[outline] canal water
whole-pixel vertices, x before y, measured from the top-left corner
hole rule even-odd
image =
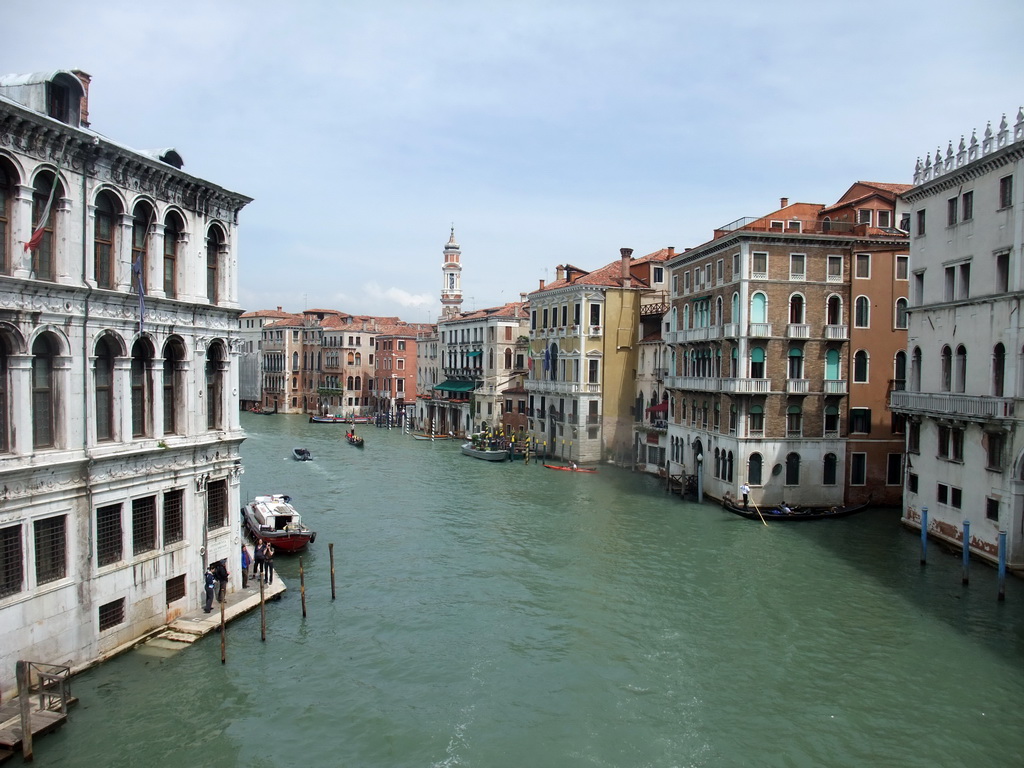
[[[81,701],[66,727],[36,742],[37,766],[474,766],[488,768],[507,766],[1019,766],[1024,764],[1024,735],[1017,704],[1024,699],[1024,582],[1008,579],[1006,602],[998,603],[995,571],[975,563],[969,587],[962,587],[960,557],[932,547],[922,569],[919,537],[900,528],[896,510],[872,510],[850,519],[768,527],[665,494],[658,480],[609,467],[594,475],[554,472],[535,465],[487,463],[460,455],[457,441],[422,443],[398,431],[359,427],[367,445],[361,451],[345,443],[343,425],[312,425],[298,417],[245,415],[243,495],[288,492],[319,538],[304,556],[308,618],[301,618],[297,558],[277,557],[277,566],[291,588],[280,602],[269,604],[267,642],[261,642],[258,610],[228,625],[228,663],[221,665],[219,636],[213,635],[167,659],[132,651],[74,679],[73,692]],[[328,548],[335,543],[337,600],[331,601]],[[312,450],[314,462],[292,462],[289,451],[298,444]]]

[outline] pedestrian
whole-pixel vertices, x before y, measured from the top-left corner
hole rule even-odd
[[[748,509],[748,505],[750,489],[748,484],[744,482],[741,486],[740,489],[743,499],[743,505],[745,510]]]
[[[215,562],[213,566],[213,572],[219,587],[218,590],[217,601],[223,603],[225,600],[229,573],[226,567],[225,561],[223,559]]]
[[[204,576],[205,601],[204,612],[209,614],[212,610],[212,606],[216,582],[216,578],[214,574],[212,564],[206,568]]]
[[[242,585],[243,589],[247,587],[249,576],[250,555],[245,544],[243,542],[241,552],[242,580]]]
[[[265,547],[263,568],[265,581],[269,584],[273,582],[273,559],[274,549],[268,541]]]
[[[258,579],[262,578],[264,568],[265,552],[266,545],[263,539],[257,539],[254,551],[254,578]]]

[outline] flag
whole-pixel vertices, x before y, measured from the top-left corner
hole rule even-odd
[[[144,280],[142,272],[142,265],[143,251],[132,265],[132,274],[138,291],[139,307],[139,333],[142,334],[144,329],[144,314],[145,310],[144,295]]]
[[[53,181],[48,199],[31,237],[24,245],[24,251],[35,250],[40,247],[45,232],[45,228],[50,216],[50,212],[57,188],[60,168],[58,164],[58,168],[53,177]]]

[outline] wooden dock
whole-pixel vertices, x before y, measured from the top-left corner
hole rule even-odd
[[[10,759],[16,751],[21,751],[23,735],[21,721],[20,703],[18,698],[14,698],[0,706],[0,763]],[[39,736],[52,732],[65,723],[67,719],[67,714],[47,709],[39,709],[33,704],[30,714],[30,720],[33,739]],[[73,697],[68,700],[68,704],[77,703]]]

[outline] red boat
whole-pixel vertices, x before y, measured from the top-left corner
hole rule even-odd
[[[285,553],[300,551],[315,540],[317,534],[302,524],[300,515],[290,503],[291,499],[288,495],[275,494],[267,496],[257,496],[242,509],[243,522],[254,539],[262,539],[270,542],[277,551]]]
[[[587,469],[578,467],[549,465],[545,464],[543,466],[550,469],[564,471],[587,473],[596,473],[597,469]]]

